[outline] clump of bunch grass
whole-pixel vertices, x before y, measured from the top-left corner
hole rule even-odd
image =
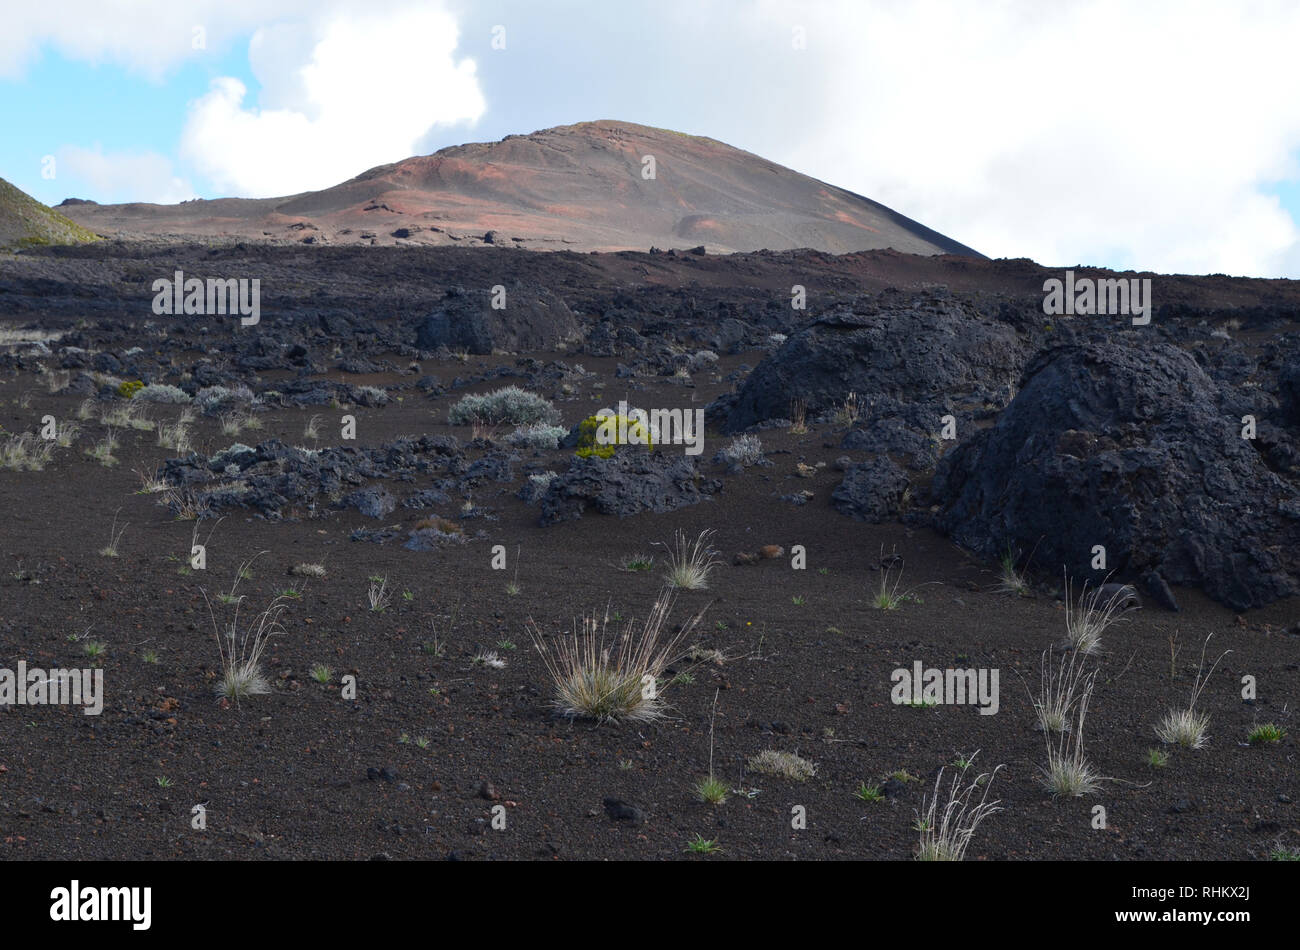
[[[998,766],[990,773],[982,773],[967,785],[965,777],[975,757],[976,753],[971,756],[959,773],[954,775],[944,807],[939,812],[940,789],[944,768],[939,769],[933,796],[926,807],[926,796],[916,824],[920,837],[916,859],[922,861],[962,861],[977,828],[983,820],[1003,809],[999,807],[1000,800],[987,801],[994,778],[1002,766]],[[983,792],[977,803],[973,798],[974,790],[983,787]]]
[[[1086,756],[1084,748],[1084,729],[1087,712],[1095,682],[1096,671],[1077,673],[1072,665],[1062,673],[1064,696],[1058,707],[1064,719],[1057,741],[1053,744],[1050,730],[1045,730],[1046,765],[1040,768],[1040,781],[1055,797],[1078,797],[1096,792],[1105,778],[1097,773]]]
[[[1058,664],[1052,665],[1052,651],[1050,647],[1043,655],[1040,667],[1040,693],[1033,703],[1040,728],[1046,734],[1060,734],[1069,730],[1074,708],[1082,692],[1081,688],[1086,676],[1085,669],[1077,651],[1068,651],[1062,655]]]
[[[1226,651],[1217,658],[1208,673],[1204,672],[1205,651],[1213,634],[1209,634],[1204,642],[1198,671],[1187,707],[1169,711],[1155,727],[1156,734],[1165,744],[1175,744],[1188,749],[1202,749],[1208,741],[1207,731],[1210,720],[1209,714],[1196,710],[1199,697],[1209,677],[1222,659],[1231,651]]]
[[[610,610],[583,616],[570,633],[549,644],[531,617],[527,628],[544,664],[554,690],[553,704],[562,716],[606,722],[630,721],[643,722],[661,718],[665,710],[663,672],[678,656],[681,643],[694,631],[703,613],[690,617],[675,634],[669,630],[668,620],[673,604],[672,593],[665,590],[656,600],[641,625],[629,620],[617,634],[610,635]]]
[[[121,538],[128,526],[127,524],[123,524],[120,530],[117,526],[117,517],[121,509],[119,508],[115,513],[113,521],[110,530],[110,538],[108,544],[99,551],[100,555],[105,557],[116,558],[119,556],[119,547]]]
[[[624,558],[620,565],[620,569],[625,572],[635,573],[636,572],[648,571],[652,569],[654,560],[653,556],[642,554],[635,554]]]
[[[106,468],[117,464],[118,460],[112,453],[114,449],[118,447],[118,443],[111,428],[106,430],[102,440],[86,450],[85,454],[94,459]]]
[[[816,775],[816,764],[793,753],[768,749],[749,758],[747,764],[748,770],[763,774],[801,782]]]
[[[790,403],[790,433],[796,435],[802,435],[807,433],[806,417],[807,405],[806,400],[795,396]]]
[[[1000,580],[997,590],[1000,592],[1013,594],[1017,596],[1028,596],[1032,591],[1024,573],[1016,568],[1017,557],[1013,548],[1009,546],[999,560],[1000,574]]]
[[[892,566],[882,566],[880,586],[871,596],[870,602],[873,608],[883,610],[898,610],[904,603],[917,600],[914,593],[915,588],[900,590],[902,581],[903,571],[900,563],[897,575],[894,575]],[[885,560],[882,556],[882,565]]]
[[[15,471],[41,471],[50,460],[54,444],[50,441],[38,439],[30,433],[22,433],[10,437],[0,444],[0,469]]]
[[[662,545],[669,550],[669,568],[665,576],[667,583],[674,588],[689,590],[707,589],[709,573],[720,563],[709,545],[714,532],[710,529],[702,530],[692,541],[680,528],[675,534],[672,546]]]
[[[234,617],[223,631],[217,623],[211,604],[204,590],[221,656],[222,672],[215,689],[218,696],[238,702],[251,696],[270,693],[271,687],[261,668],[261,660],[271,640],[285,631],[279,620],[285,606],[282,598],[277,597],[249,623],[241,627],[239,615],[243,597],[236,599]]]
[[[1131,588],[1122,587],[1116,592],[1104,594],[1104,585],[1090,592],[1086,580],[1077,602],[1074,601],[1068,575],[1065,581],[1065,599],[1067,640],[1074,649],[1085,655],[1094,654],[1101,649],[1102,637],[1106,630],[1127,612]]]
[[[387,577],[372,578],[366,594],[370,612],[381,612],[391,605],[392,595],[387,586]]]

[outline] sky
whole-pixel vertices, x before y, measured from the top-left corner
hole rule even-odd
[[[1300,44],[1300,3],[1066,0],[314,0],[0,0],[0,176],[50,205],[72,196],[96,200],[173,202],[198,197],[286,195],[330,186],[372,167],[444,147],[594,119],[616,119],[709,136],[882,203],[992,257],[1028,257],[1050,266],[1090,265],[1169,272],[1300,278],[1300,98],[1294,61]]]

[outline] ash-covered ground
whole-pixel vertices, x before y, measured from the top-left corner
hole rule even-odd
[[[5,513],[0,648],[6,666],[103,670],[103,712],[53,705],[0,706],[0,829],[6,857],[683,858],[698,835],[732,858],[909,858],[917,848],[916,814],[974,752],[1004,810],[981,824],[970,858],[1261,858],[1299,846],[1290,715],[1297,703],[1300,571],[1300,295],[1293,282],[1077,271],[1080,279],[1151,279],[1152,318],[1044,314],[1042,281],[1062,274],[1030,263],[870,252],[548,254],[497,248],[304,248],[116,243],[28,252],[0,260],[0,495]],[[528,630],[552,637],[592,610],[638,624],[658,598],[678,532],[716,551],[707,589],[677,592],[672,623],[704,611],[664,678],[665,717],[648,725],[557,717],[549,674]],[[1061,741],[1037,728],[1043,651],[1058,657],[1081,589],[1129,583],[1140,598],[1081,660],[1095,675],[1083,748],[1101,783],[1085,796],[1055,796],[1039,782],[1047,749]],[[213,695],[223,669],[217,629],[264,610],[279,596],[281,630],[261,657],[270,692],[231,703]],[[662,430],[653,450],[623,445],[608,459],[575,454],[581,421],[619,404],[703,424],[684,445]],[[155,281],[182,278],[259,280],[256,324],[231,314],[155,313]],[[997,671],[997,703],[894,702],[895,670]],[[514,386],[550,403],[546,431],[457,413],[463,399]],[[1202,683],[1209,743],[1196,750],[1163,743],[1153,727]],[[814,765],[806,777],[757,772],[764,750],[794,753]],[[694,786],[711,771],[728,789],[723,804],[698,801]],[[1247,740],[1266,723],[1287,733],[1277,742]]]

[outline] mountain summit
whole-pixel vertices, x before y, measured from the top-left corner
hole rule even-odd
[[[498,142],[468,144],[374,168],[334,187],[284,198],[199,200],[171,206],[79,204],[62,208],[67,215],[98,232],[134,236],[171,234],[330,244],[502,244],[536,249],[611,250],[703,247],[714,253],[811,248],[837,254],[885,247],[916,254],[983,255],[874,201],[821,182],[716,140],[622,122],[602,120],[507,137]]]

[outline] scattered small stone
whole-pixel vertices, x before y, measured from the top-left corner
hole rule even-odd
[[[637,806],[614,797],[605,797],[603,801],[604,808],[608,816],[614,821],[628,821],[635,825],[642,823],[646,817],[645,812]]]

